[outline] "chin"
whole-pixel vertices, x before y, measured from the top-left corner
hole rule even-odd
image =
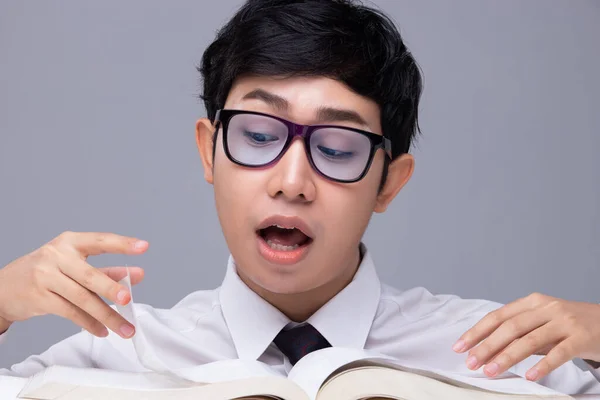
[[[287,295],[305,293],[315,288],[316,277],[313,278],[304,276],[307,271],[305,270],[292,272],[288,271],[282,271],[280,266],[269,265],[261,268],[261,271],[254,276],[253,282],[264,290],[276,294]]]
[[[259,257],[255,262],[251,271],[243,271],[243,273],[254,287],[254,289],[280,295],[290,295],[308,292],[319,286],[319,277],[314,274],[311,275],[308,269],[312,263],[306,261],[291,265],[282,265],[269,263]]]

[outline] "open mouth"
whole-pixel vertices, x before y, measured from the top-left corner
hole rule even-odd
[[[294,227],[288,228],[277,224],[273,224],[265,228],[257,230],[257,233],[271,249],[278,251],[292,251],[309,244],[312,242],[312,238],[305,234],[301,229]]]
[[[267,261],[274,264],[285,265],[291,265],[299,262],[306,257],[314,240],[314,236],[309,225],[300,218],[295,216],[272,216],[261,223],[256,230],[259,254]]]

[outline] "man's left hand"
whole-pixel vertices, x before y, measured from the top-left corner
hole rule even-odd
[[[526,378],[535,381],[545,376],[563,364],[575,358],[585,359],[588,363],[600,361],[600,304],[569,301],[535,293],[506,305],[488,314],[475,325],[461,336],[453,348],[458,354],[469,350],[466,367],[475,370],[485,365],[484,371],[487,376],[492,377],[500,374],[532,355],[546,355],[526,373]]]

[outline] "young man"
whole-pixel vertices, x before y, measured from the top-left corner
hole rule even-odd
[[[583,372],[570,361],[582,357],[595,369],[600,358],[600,305],[567,301],[535,294],[504,306],[492,302],[431,294],[421,287],[401,292],[379,282],[369,251],[360,241],[373,212],[383,212],[413,174],[414,158],[408,153],[417,130],[417,113],[421,89],[420,71],[393,24],[380,12],[342,0],[252,0],[247,2],[222,30],[203,56],[204,99],[208,116],[196,123],[197,141],[206,179],[214,188],[218,215],[231,256],[222,286],[216,290],[193,292],[168,311],[138,304],[139,323],[161,358],[175,369],[233,358],[262,361],[285,374],[303,354],[292,343],[308,335],[314,340],[310,350],[330,346],[370,349],[416,365],[458,372],[480,370],[492,377],[509,370],[565,393],[600,393],[600,371]],[[86,330],[55,345],[39,356],[33,356],[1,373],[27,377],[52,364],[134,371],[143,370],[130,341],[135,328],[98,297],[127,305],[131,294],[117,282],[124,276],[124,268],[95,269],[85,262],[88,256],[104,253],[142,254],[149,247],[146,242],[107,233],[66,233],[0,270],[0,332],[6,331],[13,322],[50,312],[70,319]],[[143,269],[131,268],[134,284],[143,280]],[[10,340],[7,333],[0,335],[0,341]]]

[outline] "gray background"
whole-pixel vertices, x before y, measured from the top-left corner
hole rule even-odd
[[[415,176],[384,215],[375,215],[364,239],[372,251],[382,280],[399,288],[424,286],[433,292],[508,302],[535,291],[569,299],[597,302],[600,277],[600,93],[600,7],[596,1],[413,1],[381,0],[376,2],[394,18],[425,73],[425,92],[421,108],[423,136],[414,152],[417,161]],[[194,138],[194,122],[205,113],[197,97],[201,85],[195,67],[215,32],[241,3],[237,0],[165,2],[161,1],[0,1],[0,266],[33,250],[65,230],[108,231],[145,238],[152,244],[148,252],[141,257],[102,256],[89,259],[96,266],[127,263],[146,267],[146,281],[134,290],[136,301],[169,308],[191,291],[216,287],[221,282],[228,253],[215,213],[212,188],[205,181]],[[14,325],[8,342],[0,348],[0,367],[7,367],[79,330],[74,324],[50,315]]]

